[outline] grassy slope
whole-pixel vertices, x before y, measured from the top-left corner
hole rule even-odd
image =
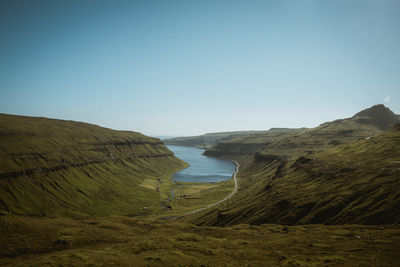
[[[157,187],[170,185],[170,175],[184,167],[185,163],[174,157],[172,152],[167,149],[159,139],[151,138],[135,132],[116,131],[85,123],[0,114],[0,209],[6,210],[16,214],[33,215],[70,216],[93,215],[122,214],[136,214],[141,212],[144,206],[156,210],[161,209],[160,200],[160,195],[157,191]],[[158,179],[166,181],[162,185]]]
[[[203,208],[211,204],[219,201],[223,199],[233,191],[234,187],[234,183],[233,178],[229,180],[212,183],[200,183],[180,182],[176,182],[174,191],[175,197],[168,202],[168,204],[172,209],[166,209],[161,212],[156,213],[148,215],[148,218],[170,218],[184,214],[198,209]]]
[[[295,224],[313,223],[336,224],[352,223],[363,224],[386,224],[399,223],[400,201],[400,128],[396,127],[368,140],[362,140],[348,145],[344,145],[314,154],[310,157],[302,157],[288,162],[286,167],[278,171],[280,163],[274,159],[268,164],[264,162],[257,162],[250,165],[239,173],[240,192],[231,202],[231,208],[211,211],[204,217],[196,220],[197,224],[230,225],[242,222],[256,224],[266,223]]]
[[[366,140],[366,137],[382,132],[382,128],[388,127],[397,121],[397,116],[382,106],[376,106],[356,114],[353,118],[326,123],[318,127],[287,137],[277,138],[264,147],[262,151],[253,157],[242,158],[233,154],[228,149],[223,156],[239,159],[242,166],[238,176],[239,180],[239,192],[232,200],[229,209],[222,207],[204,213],[193,220],[198,224],[221,225],[230,225],[243,222],[255,224],[268,223],[294,224],[303,223],[369,223],[393,223],[398,221],[400,186],[397,181],[399,176],[396,165],[389,163],[400,156],[397,150],[399,135],[395,129],[382,135]],[[340,143],[355,143],[348,146]],[[388,121],[382,115],[389,117]]]
[[[387,108],[382,105],[377,105],[362,111],[350,118],[346,119],[341,119],[331,122],[324,123],[317,127],[296,135],[277,140],[265,146],[258,156],[268,155],[273,154],[293,158],[335,147],[342,144],[347,144],[376,135],[400,122],[397,116]]]
[[[28,220],[23,217],[6,216],[0,218],[0,243],[3,247],[0,251],[0,265],[21,266],[40,266],[44,265],[61,266],[178,266],[275,266],[279,265],[304,266],[398,266],[400,262],[398,251],[400,240],[400,226],[359,226],[355,225],[341,226],[308,225],[287,227],[276,225],[251,226],[244,225],[222,228],[202,227],[174,222],[145,221],[127,217],[108,217],[79,220],[60,218],[53,219],[45,218],[32,218]]]
[[[244,157],[252,157],[256,154],[259,159],[273,155],[279,156],[282,158],[295,158],[305,154],[309,154],[331,148],[343,144],[348,144],[378,134],[387,129],[400,122],[399,117],[382,105],[377,105],[362,111],[350,118],[324,123],[315,128],[309,129],[304,128],[298,129],[272,129],[264,133],[233,137],[225,140],[212,147],[205,152],[205,155],[243,160]]]
[[[362,111],[350,118],[337,120],[332,122],[325,123],[313,129],[302,128],[296,129],[274,128],[267,131],[252,131],[217,133],[203,135],[190,137],[183,137],[168,139],[164,141],[168,144],[191,146],[206,148],[205,155],[240,160],[242,160],[257,153],[259,157],[272,154],[287,157],[297,157],[307,153],[311,153],[333,147],[342,144],[347,144],[379,133],[397,123],[400,123],[400,118],[383,105],[377,105]]]

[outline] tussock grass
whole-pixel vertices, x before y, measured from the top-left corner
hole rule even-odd
[[[96,266],[175,266],[179,265],[210,266],[234,266],[297,265],[304,266],[339,265],[344,266],[399,265],[398,248],[400,241],[400,228],[396,226],[361,226],[357,225],[335,226],[313,225],[296,226],[262,225],[257,227],[243,224],[225,228],[203,227],[178,222],[146,220],[118,216],[77,220],[66,218],[37,218],[6,216],[0,218],[0,242],[2,246],[0,257],[0,265],[37,266],[47,265]]]

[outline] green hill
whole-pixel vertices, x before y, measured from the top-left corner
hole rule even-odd
[[[280,158],[271,156],[268,163],[265,157],[262,161],[256,161],[249,165],[240,172],[239,179],[240,190],[236,197],[231,200],[229,209],[222,207],[218,210],[211,211],[195,222],[202,224],[227,225],[242,223],[261,224],[266,223],[291,224],[307,224],[312,223],[335,224],[394,224],[400,222],[400,126],[398,126],[372,138],[366,139],[347,145],[340,146],[308,156],[302,156],[294,160],[290,160],[282,167]]]
[[[294,224],[317,223],[332,224],[356,223],[361,224],[388,224],[400,222],[398,215],[400,211],[400,188],[399,179],[400,175],[398,163],[400,159],[400,134],[399,125],[384,132],[380,129],[394,125],[397,120],[386,120],[381,117],[378,122],[373,119],[377,112],[393,118],[391,111],[380,105],[359,113],[351,118],[323,124],[316,128],[307,130],[301,133],[287,133],[274,138],[255,154],[244,157],[236,155],[227,150],[220,152],[223,156],[241,160],[241,168],[238,175],[239,183],[239,191],[231,200],[228,207],[222,205],[218,208],[200,215],[194,220],[197,224],[220,225],[231,225],[241,223],[261,224],[263,223]],[[228,141],[223,144],[238,143],[238,139]],[[223,146],[219,144],[209,151]]]
[[[345,119],[341,119],[330,122],[324,123],[317,127],[309,129],[307,128],[291,129],[283,128],[275,128],[265,131],[246,131],[215,133],[189,137],[180,137],[165,140],[165,144],[201,147],[206,149],[204,155],[216,157],[240,160],[246,160],[255,156],[256,153],[259,159],[266,155],[267,159],[271,154],[286,157],[297,157],[304,154],[320,151],[343,144],[347,144],[365,138],[376,135],[400,122],[400,117],[387,108],[383,105],[375,105],[356,114],[352,117]]]
[[[149,210],[160,210],[160,193],[156,189],[175,172],[187,165],[174,156],[159,139],[151,138],[135,132],[117,131],[85,123],[51,119],[0,114],[0,209],[11,213],[25,215],[76,216],[87,215],[136,214],[142,212],[144,206]]]
[[[260,161],[264,156],[268,159],[272,155],[277,155],[284,158],[291,157],[298,157],[304,154],[309,154],[337,146],[342,144],[346,144],[376,135],[400,122],[400,118],[389,109],[382,105],[377,105],[362,111],[350,118],[337,120],[330,122],[324,123],[315,128],[308,129],[304,128],[300,129],[272,129],[264,133],[233,137],[217,144],[206,151],[205,155],[229,158],[242,159],[244,155],[252,157],[258,152],[257,157]],[[249,150],[246,148],[254,148]]]

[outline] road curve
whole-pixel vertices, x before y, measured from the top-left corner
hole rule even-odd
[[[227,200],[233,196],[237,191],[238,185],[236,176],[239,170],[240,165],[237,161],[233,160],[232,160],[236,165],[236,169],[233,175],[234,183],[234,190],[227,196],[223,199],[209,205],[205,207],[195,210],[189,212],[179,216],[174,217],[174,219],[182,218],[182,217],[194,214],[210,208],[215,206]]]

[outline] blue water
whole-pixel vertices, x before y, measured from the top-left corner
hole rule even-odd
[[[203,156],[202,154],[205,150],[192,147],[176,146],[170,145],[166,146],[179,158],[190,164],[191,165],[187,168],[178,172],[173,176],[173,180],[177,181],[190,182],[217,182],[230,179],[235,171],[236,167],[234,163],[230,161],[217,159],[215,158]]]

